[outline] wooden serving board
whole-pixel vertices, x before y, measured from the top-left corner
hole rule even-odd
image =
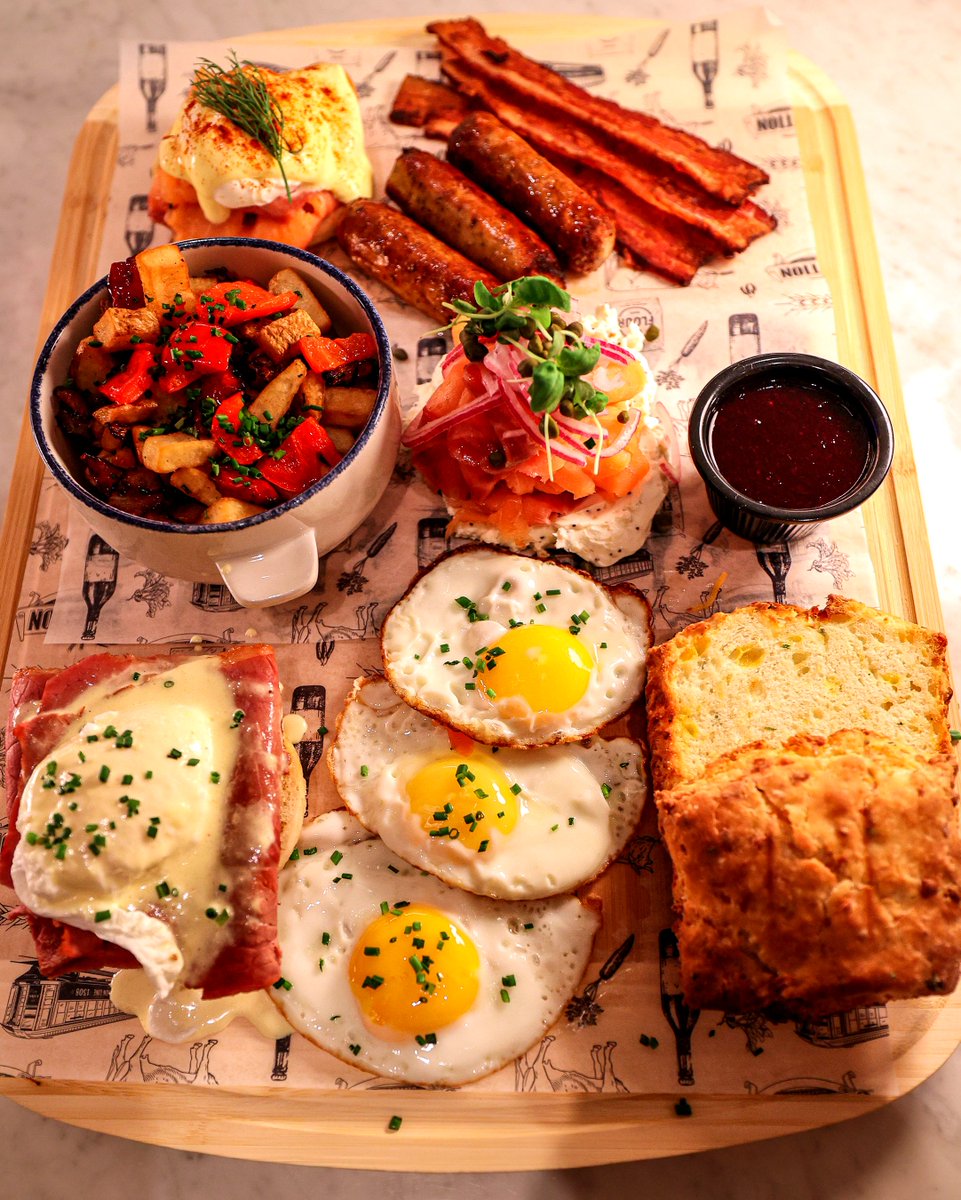
[[[580,1166],[673,1155],[752,1141],[840,1122],[889,1103],[890,1096],[849,1094],[733,1096],[697,1093],[693,1119],[678,1120],[673,1095],[491,1094],[409,1091],[322,1092],[286,1087],[224,1088],[0,1078],[0,1091],[27,1108],[75,1125],[140,1141],[248,1159],[424,1172],[537,1169]],[[868,202],[851,114],[832,82],[804,58],[790,56],[794,111],[816,236],[818,261],[833,290],[840,358],[882,394],[896,429],[894,470],[864,511],[882,607],[938,630],[943,624],[897,372]],[[117,89],[110,90],[89,113],[75,144],[41,321],[39,345],[61,313],[94,278],[117,144]],[[892,1054],[901,1091],[910,1090],[937,1070],[961,1041],[961,995],[894,1005],[889,1008]],[[32,531],[42,472],[26,416],[22,428],[3,533],[8,568],[0,576],[0,635],[6,656]],[[279,31],[244,40],[285,44],[322,38],[327,44],[422,43],[423,22],[405,19]],[[613,36],[654,22],[569,17],[569,35]],[[541,17],[504,17],[489,21],[495,32],[514,38],[542,31]],[[400,1110],[403,1129],[387,1135],[387,1123]]]

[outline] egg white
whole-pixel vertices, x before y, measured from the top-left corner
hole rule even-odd
[[[290,1025],[309,1040],[345,1062],[380,1075],[426,1085],[453,1085],[473,1081],[499,1068],[530,1049],[557,1018],[584,974],[600,917],[572,895],[534,902],[499,902],[453,889],[399,859],[380,839],[367,836],[358,824],[334,812],[305,828],[296,859],[281,872],[278,928],[283,957],[283,981],[270,994]],[[420,1046],[414,1038],[381,1037],[367,1023],[348,979],[348,965],[355,943],[380,914],[383,901],[427,904],[447,913],[476,944],[481,960],[479,992],[470,1010],[454,1022],[437,1030],[435,1042]],[[513,976],[507,1002],[502,998],[504,979]]]
[[[651,644],[650,610],[645,599],[631,587],[605,588],[583,573],[556,563],[480,546],[450,553],[419,577],[389,613],[382,628],[382,648],[386,678],[407,703],[482,742],[495,745],[540,746],[583,739],[625,713],[642,694],[647,652]],[[562,712],[537,712],[509,697],[496,695],[496,669],[481,679],[464,660],[475,661],[480,648],[494,645],[515,626],[529,624],[577,630],[577,640],[592,656],[594,664],[585,695]]]
[[[405,787],[422,767],[452,752],[447,729],[404,703],[384,680],[358,680],[339,720],[327,761],[342,799],[360,821],[406,861],[459,888],[500,899],[539,898],[572,890],[594,877],[621,851],[638,822],[646,793],[641,745],[625,737],[535,749],[477,748],[476,753],[516,784],[520,818],[511,833],[501,833],[492,819],[492,799],[478,799],[469,783],[463,788],[463,811],[488,810],[481,827],[492,826],[484,851],[448,837],[432,836],[410,805]]]

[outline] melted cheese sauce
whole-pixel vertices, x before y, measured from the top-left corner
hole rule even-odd
[[[233,694],[215,658],[199,658],[115,692],[116,680],[86,693],[83,713],[67,728],[58,747],[38,764],[25,785],[18,821],[21,836],[12,865],[16,893],[31,911],[93,932],[127,949],[138,959],[161,998],[169,994],[179,979],[204,972],[230,935],[232,877],[221,858],[228,790],[239,750],[239,731]],[[259,810],[245,831],[258,844],[269,845],[275,833]]]
[[[343,67],[333,64],[317,64],[300,70],[278,73],[261,68],[261,75],[284,115],[283,136],[288,149],[281,157],[292,195],[299,191],[329,191],[343,203],[372,195],[372,171],[364,149],[363,127],[355,90]],[[265,206],[287,194],[276,159],[257,141],[227,118],[190,96],[168,135],[160,142],[159,166],[170,175],[192,184],[205,217],[214,224],[225,221],[233,208]]]
[[[121,970],[114,976],[111,986],[111,1001],[122,1011],[137,1016],[147,1034],[168,1042],[180,1043],[218,1032],[239,1017],[246,1018],[265,1038],[276,1039],[288,1035],[293,1031],[264,990],[250,992],[213,1000],[203,1000],[201,991],[177,987],[165,998],[158,997],[145,971]]]

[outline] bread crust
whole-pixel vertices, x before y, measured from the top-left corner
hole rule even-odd
[[[955,754],[945,750],[927,758],[902,744],[867,730],[844,730],[826,737],[799,735],[778,749],[755,743],[719,757],[699,779],[656,794],[663,838],[674,865],[674,900],[683,992],[690,1006],[744,1012],[771,1008],[789,1015],[815,1017],[885,1000],[948,993],[957,985],[961,955],[961,836],[958,828]]]

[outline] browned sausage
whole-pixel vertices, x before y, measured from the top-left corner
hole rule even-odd
[[[454,314],[442,305],[454,299],[472,299],[475,280],[481,280],[489,289],[498,286],[499,282],[494,276],[436,238],[404,214],[384,204],[368,200],[356,200],[347,207],[338,227],[337,238],[343,249],[357,266],[383,283],[404,300],[441,323],[446,324]]]
[[[545,275],[561,281],[561,268],[556,256],[540,237],[454,166],[425,151],[411,148],[405,150],[397,160],[386,185],[387,194],[410,216],[446,242],[505,281],[529,275]]]
[[[612,218],[579,187],[519,136],[489,113],[477,112],[467,117],[452,133],[448,145],[448,159],[495,196],[507,207],[540,233],[573,274],[584,274],[598,267],[614,249],[615,225]]]

